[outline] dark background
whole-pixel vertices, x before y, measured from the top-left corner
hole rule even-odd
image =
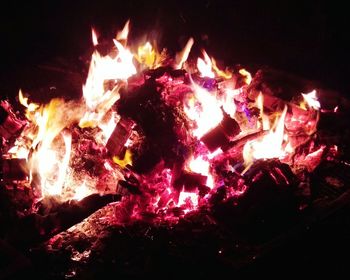
[[[228,65],[237,64],[248,65],[266,65],[289,72],[308,79],[321,82],[324,86],[346,95],[350,93],[348,78],[348,49],[346,44],[348,33],[348,10],[335,1],[259,1],[255,0],[235,1],[176,1],[172,0],[156,1],[117,0],[113,1],[97,0],[91,1],[13,1],[7,5],[1,4],[0,33],[1,42],[0,83],[1,96],[14,96],[20,87],[32,82],[38,85],[45,82],[45,77],[30,73],[30,78],[26,78],[30,68],[58,57],[77,62],[75,67],[79,68],[79,57],[91,51],[91,25],[103,36],[112,37],[115,31],[120,29],[127,19],[131,19],[131,40],[136,40],[147,33],[150,39],[157,39],[160,47],[166,47],[173,52],[182,48],[189,36],[194,36],[196,43],[195,52],[203,46],[208,53]],[[350,223],[349,216],[350,210],[346,209],[340,214],[308,231],[303,240],[296,240],[280,250],[272,258],[262,262],[261,267],[273,268],[275,262],[277,267],[288,272],[292,270],[314,272],[340,272],[347,267],[347,258],[342,257],[350,248]]]
[[[190,35],[195,37],[196,43],[194,50],[204,47],[210,54],[227,65],[238,63],[244,65],[266,65],[299,75],[305,78],[322,82],[325,86],[345,93],[349,92],[349,85],[347,81],[348,55],[346,40],[348,29],[347,11],[342,4],[335,1],[293,1],[289,0],[283,1],[216,1],[212,0],[194,1],[152,1],[120,0],[108,1],[103,0],[83,1],[13,1],[2,8],[0,32],[1,44],[1,81],[10,82],[20,86],[21,79],[12,74],[9,80],[9,73],[19,73],[23,66],[39,64],[57,56],[75,59],[84,54],[91,48],[91,26],[95,26],[102,36],[112,37],[130,17],[132,27],[130,40],[136,40],[146,33],[149,39],[157,39],[161,47],[166,47],[173,51],[181,49]]]

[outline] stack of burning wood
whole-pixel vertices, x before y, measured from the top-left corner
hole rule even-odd
[[[267,213],[283,210],[297,211],[310,195],[308,177],[324,158],[335,157],[335,143],[323,143],[316,131],[320,113],[320,104],[314,91],[300,96],[300,87],[279,86],[277,90],[263,71],[257,71],[253,78],[248,71],[239,67],[223,71],[204,52],[204,59],[199,59],[196,67],[186,60],[193,41],[190,40],[184,51],[174,60],[166,59],[164,53],[157,54],[149,43],[139,48],[138,53],[132,55],[126,45],[126,34],[120,33],[115,41],[115,47],[109,55],[103,57],[96,50],[93,56],[87,81],[83,87],[83,100],[72,100],[54,99],[46,106],[28,102],[28,98],[20,92],[20,101],[26,108],[26,118],[14,113],[9,103],[3,100],[0,109],[0,129],[2,155],[1,164],[2,188],[7,190],[22,189],[33,197],[32,204],[19,217],[24,228],[30,225],[36,238],[46,238],[76,223],[108,203],[115,202],[115,222],[126,223],[144,219],[153,223],[164,221],[177,222],[190,212],[209,211],[219,220],[229,214],[233,222],[240,224],[259,219]],[[94,41],[97,49],[102,47]]]

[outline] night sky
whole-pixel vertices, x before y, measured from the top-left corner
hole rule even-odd
[[[292,73],[312,80],[321,81],[325,86],[345,93],[349,92],[349,83],[347,82],[348,54],[345,42],[348,30],[346,9],[334,1],[255,1],[216,1],[212,0],[194,1],[171,0],[161,1],[138,1],[134,0],[124,1],[81,1],[12,1],[10,5],[2,7],[1,26],[2,54],[1,81],[11,73],[18,73],[23,65],[34,65],[51,59],[56,56],[74,58],[87,52],[91,45],[90,27],[94,26],[103,36],[112,37],[116,30],[120,29],[127,19],[131,19],[131,40],[137,40],[147,33],[149,39],[156,39],[161,47],[167,47],[171,52],[182,48],[189,36],[194,36],[196,43],[194,51],[204,48],[212,55],[226,65],[238,64],[247,65],[266,65]]]

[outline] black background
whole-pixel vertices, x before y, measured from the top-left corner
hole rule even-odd
[[[123,26],[127,19],[131,19],[131,39],[136,40],[147,33],[150,39],[158,39],[160,47],[166,47],[173,51],[179,50],[185,43],[189,36],[194,36],[197,45],[194,51],[203,47],[212,55],[227,65],[239,63],[243,65],[268,65],[313,80],[320,81],[325,86],[348,95],[350,91],[348,76],[348,49],[346,45],[348,34],[348,13],[346,8],[335,1],[259,1],[255,0],[235,1],[176,1],[172,0],[156,1],[117,0],[113,1],[96,0],[92,1],[13,1],[8,5],[1,4],[1,23],[0,27],[1,49],[0,73],[1,89],[6,88],[11,92],[1,92],[1,96],[16,94],[22,82],[22,72],[24,68],[44,62],[56,56],[65,57],[74,60],[91,49],[91,26],[95,26],[102,36],[110,37]],[[288,270],[294,269],[300,272],[306,268],[312,273],[316,271],[339,272],[346,269],[346,260],[342,256],[349,248],[349,210],[318,227],[302,241],[298,240],[291,244],[289,250],[280,252],[278,256],[269,261],[269,268],[274,267],[273,263]],[[11,83],[14,87],[4,87],[2,83]]]
[[[203,47],[212,55],[227,65],[238,63],[244,65],[268,65],[313,80],[321,81],[325,86],[345,93],[349,92],[349,84],[347,80],[348,52],[346,45],[348,30],[347,10],[344,5],[335,1],[259,1],[255,0],[237,1],[216,1],[212,0],[194,1],[176,1],[172,0],[158,1],[114,0],[116,1],[14,1],[1,8],[1,71],[2,77],[10,72],[19,72],[22,65],[37,64],[56,56],[76,58],[91,47],[91,26],[95,26],[102,36],[112,36],[130,17],[132,29],[130,36],[135,40],[147,33],[149,39],[156,39],[161,47],[166,47],[173,51],[179,50],[185,43],[189,36],[194,36],[196,41],[195,50]]]

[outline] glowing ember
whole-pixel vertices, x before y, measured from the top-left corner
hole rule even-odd
[[[180,206],[184,205],[188,203],[190,203],[193,208],[195,208],[198,204],[198,197],[195,193],[191,193],[182,191],[180,194],[179,199],[178,206]]]

